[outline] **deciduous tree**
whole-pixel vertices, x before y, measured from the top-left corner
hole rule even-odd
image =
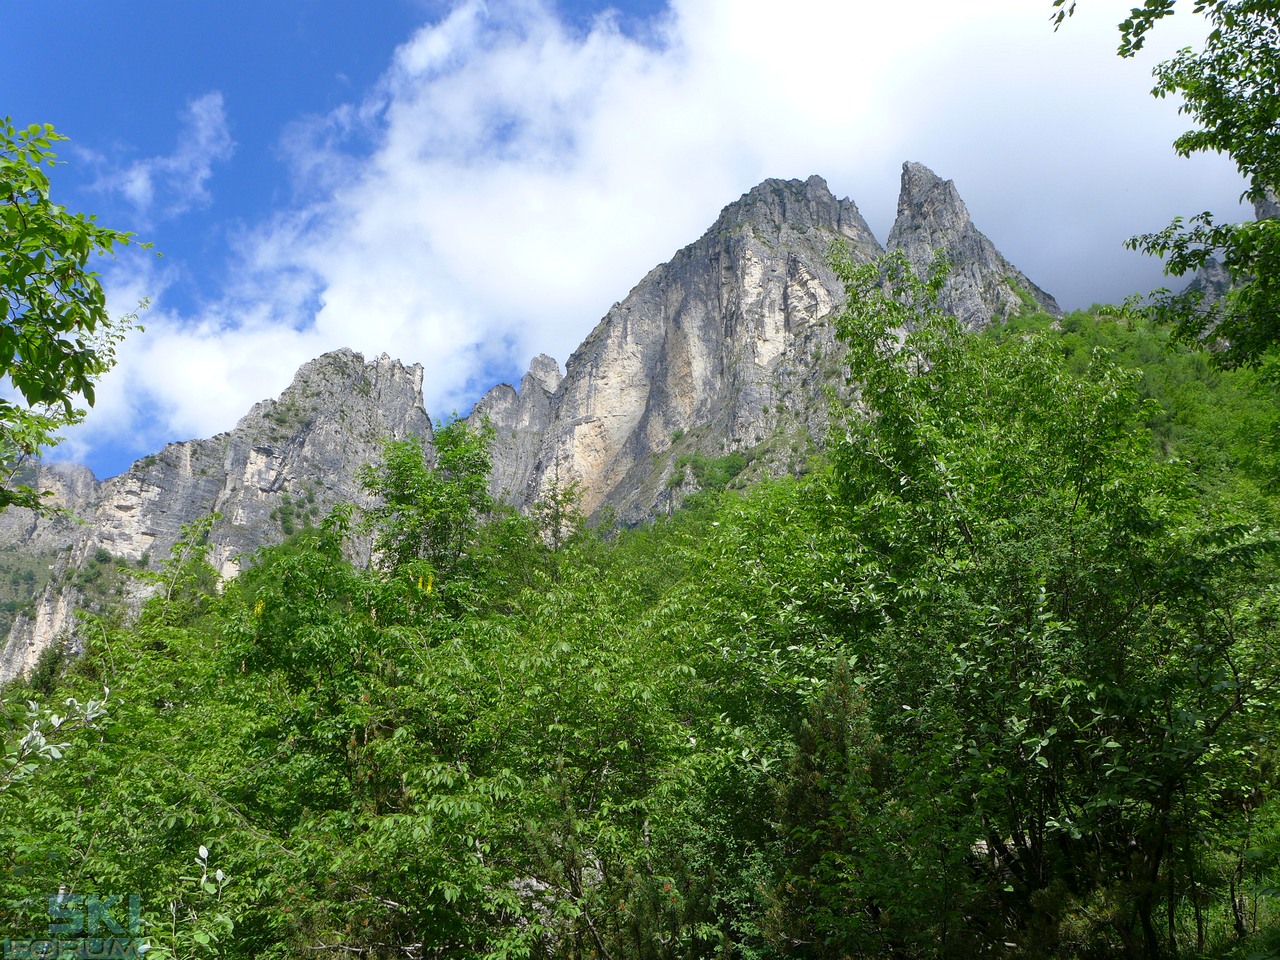
[[[822,933],[851,953],[876,939],[919,954],[973,955],[983,937],[1035,951],[1159,957],[1205,941],[1201,926],[1189,941],[1178,915],[1188,909],[1229,917],[1234,906],[1205,896],[1203,850],[1246,846],[1251,816],[1248,799],[1259,785],[1278,699],[1271,625],[1280,597],[1260,586],[1276,538],[1222,513],[1203,510],[1182,466],[1155,458],[1135,375],[1097,354],[1086,371],[1071,374],[1048,342],[1034,337],[974,338],[931,305],[940,273],[922,282],[900,257],[861,268],[839,263],[850,295],[837,329],[850,347],[850,371],[860,390],[862,410],[849,414],[830,441],[838,493],[846,506],[850,606],[863,611],[846,640],[857,698],[837,703],[853,718],[833,728],[831,708],[811,718],[796,769],[814,785],[798,794],[821,811],[821,822],[796,825],[791,838],[800,863],[822,863],[823,888],[806,887],[808,916],[830,918]],[[868,743],[884,761],[872,777]],[[835,847],[813,846],[825,834]]]
[[[374,548],[388,571],[445,579],[456,570],[475,531],[476,521],[493,508],[488,489],[490,429],[472,429],[465,420],[455,419],[435,432],[434,464],[430,464],[420,442],[415,438],[387,442],[381,465],[364,468],[358,475],[364,489],[378,501],[367,513],[375,534]],[[408,568],[421,561],[429,567],[415,573]]]
[[[77,403],[93,404],[96,381],[114,365],[116,346],[134,326],[136,315],[112,318],[97,274],[89,268],[90,258],[132,243],[132,235],[100,226],[91,215],[74,214],[52,201],[46,168],[56,163],[51,144],[64,138],[46,124],[17,129],[7,117],[0,121],[0,369],[14,393],[0,399],[0,508],[15,504],[39,509],[40,494],[28,485],[12,483],[22,465],[40,450],[56,443],[58,431],[86,416]]]
[[[1174,220],[1166,229],[1129,239],[1127,246],[1165,259],[1165,272],[1178,277],[1194,272],[1215,258],[1227,268],[1233,285],[1227,296],[1210,303],[1191,293],[1159,300],[1158,312],[1173,323],[1188,341],[1211,337],[1225,366],[1253,365],[1280,336],[1280,220],[1276,219],[1276,189],[1280,182],[1280,3],[1275,0],[1195,0],[1193,11],[1206,19],[1211,30],[1201,50],[1186,48],[1155,68],[1154,97],[1180,97],[1182,111],[1197,125],[1174,140],[1174,148],[1182,157],[1206,151],[1229,156],[1248,185],[1245,194],[1260,215],[1256,222],[1218,223],[1210,212]],[[1120,24],[1122,58],[1135,55],[1156,23],[1175,12],[1175,0],[1147,0]],[[1075,2],[1053,0],[1058,24],[1074,10]]]

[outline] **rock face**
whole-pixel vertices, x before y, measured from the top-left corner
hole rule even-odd
[[[821,388],[838,353],[829,319],[843,303],[843,289],[827,262],[832,242],[840,239],[857,262],[883,252],[852,201],[835,199],[820,177],[804,181],[766,181],[728,207],[703,237],[649,273],[620,304],[615,305],[569,360],[558,386],[530,371],[518,394],[505,384],[489,392],[472,416],[488,415],[496,431],[494,489],[524,507],[563,483],[577,482],[588,513],[612,507],[624,522],[636,522],[663,510],[684,488],[680,463],[690,455],[713,457],[766,445],[772,455],[771,470],[785,465],[787,449],[802,448],[823,430],[826,413]],[[887,246],[901,250],[921,270],[941,248],[953,264],[941,305],[975,329],[1034,305],[1057,315],[1056,302],[1007,261],[975,227],[955,187],[920,164],[904,164],[898,215]]]
[[[909,162],[903,165],[897,218],[887,241],[887,249],[903,251],[918,273],[925,274],[937,250],[943,250],[951,266],[939,299],[939,305],[972,329],[980,329],[994,322],[1002,321],[1031,305],[1055,315],[1061,313],[1056,301],[1007,261],[974,225],[953,181],[944,181],[923,165]]]
[[[493,494],[524,509],[554,490],[576,482],[584,511],[634,524],[669,509],[696,486],[696,463],[749,453],[757,470],[776,473],[799,462],[826,429],[825,384],[835,381],[840,357],[831,322],[845,294],[827,259],[836,240],[859,262],[883,252],[852,200],[835,198],[821,177],[804,180],[767,180],[727,206],[705,235],[647,274],[622,302],[615,304],[561,369],[547,356],[536,357],[517,390],[506,384],[491,389],[468,418],[492,426]],[[235,575],[243,557],[325,513],[334,503],[361,499],[355,471],[379,458],[386,437],[420,436],[430,452],[431,424],[422,407],[422,370],[384,357],[368,363],[348,350],[307,363],[279,399],[256,404],[232,432],[209,439],[172,444],[102,484],[84,469],[46,469],[37,480],[84,523],[11,511],[0,515],[0,545],[12,550],[59,551],[52,580],[29,614],[17,618],[0,655],[0,683],[28,669],[51,643],[74,635],[74,610],[89,600],[82,573],[94,563],[154,563],[166,556],[185,524],[216,511],[210,559],[224,576]],[[923,268],[941,247],[953,264],[943,304],[975,329],[1033,303],[1057,313],[1056,303],[999,254],[973,224],[953,185],[918,164],[906,164],[896,222],[887,243]]]
[[[75,633],[74,611],[88,600],[73,574],[101,551],[141,566],[166,557],[186,524],[215,512],[221,515],[210,533],[210,560],[224,577],[236,574],[244,558],[264,544],[277,542],[308,520],[318,518],[336,503],[361,498],[354,473],[364,464],[377,460],[385,437],[418,436],[430,443],[431,425],[422,405],[422,371],[384,356],[368,364],[351,350],[330,353],[303,366],[280,398],[256,404],[232,431],[210,439],[169,444],[159,453],[136,462],[126,473],[99,484],[85,469],[44,468],[38,482],[50,481],[59,501],[86,522],[77,525],[64,517],[36,519],[27,510],[1,513],[0,540],[9,549],[45,550],[62,547],[54,578],[30,614],[18,617],[0,654],[0,683],[28,670],[46,647]]]
[[[66,513],[38,518],[30,510],[10,509],[0,512],[0,549],[25,549],[34,552],[65,548],[75,541],[81,530],[74,518],[82,516],[99,498],[100,484],[87,467],[75,464],[55,464],[51,465],[36,465],[24,481],[34,488],[48,493],[48,503]]]
[[[1264,199],[1254,202],[1255,220],[1261,220],[1272,218],[1280,219],[1280,199],[1275,188],[1267,186]]]
[[[540,445],[551,422],[552,400],[562,380],[559,364],[551,357],[541,353],[532,362],[529,370],[522,379],[518,394],[510,385],[504,384],[492,388],[477,404],[468,419],[474,427],[487,420],[494,431],[492,450],[491,494],[502,501],[521,504],[531,500],[531,485],[540,452]]]
[[[1232,280],[1229,272],[1225,266],[1214,258],[1209,258],[1204,265],[1198,268],[1192,279],[1183,290],[1183,294],[1199,294],[1201,298],[1200,303],[1201,310],[1207,308],[1223,298],[1232,286]]]
[[[591,514],[611,505],[625,522],[636,522],[663,508],[677,440],[691,437],[682,448],[717,455],[761,443],[775,423],[781,398],[779,373],[819,341],[830,343],[830,331],[822,321],[840,304],[842,288],[826,261],[831,242],[841,237],[857,259],[875,256],[881,250],[853,201],[834,199],[821,177],[801,181],[767,180],[726,208],[705,236],[650,272],[621,303],[616,304],[572,356],[558,385],[531,370],[515,399],[507,386],[495,388],[478,404],[476,417],[487,413],[496,432],[494,486],[525,506],[558,484],[579,483],[583,508]],[[501,448],[524,428],[525,432],[514,457]]]

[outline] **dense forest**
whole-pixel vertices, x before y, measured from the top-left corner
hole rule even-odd
[[[700,459],[697,491],[672,516],[630,531],[582,517],[570,485],[522,516],[488,498],[486,437],[457,420],[439,430],[434,463],[414,443],[393,441],[361,477],[375,507],[342,509],[257,555],[244,575],[218,585],[196,524],[158,574],[99,559],[111,577],[150,577],[146,606],[87,621],[82,656],[51,655],[5,694],[11,749],[0,774],[0,900],[14,930],[44,937],[54,895],[112,902],[120,926],[133,897],[149,957],[604,957],[1266,957],[1280,950],[1280,824],[1271,790],[1277,779],[1276,526],[1280,502],[1279,361],[1226,371],[1129,308],[1098,308],[1057,319],[1034,313],[974,336],[929,306],[936,284],[893,262],[843,270],[850,304],[835,322],[848,357],[831,392],[832,430],[794,477],[761,478],[744,452]]]

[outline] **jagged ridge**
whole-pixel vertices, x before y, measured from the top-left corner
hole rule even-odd
[[[706,234],[648,273],[598,324],[561,370],[551,357],[537,356],[517,390],[498,385],[478,403],[471,416],[493,425],[493,492],[524,508],[555,486],[577,481],[585,510],[596,513],[611,507],[624,522],[639,522],[676,503],[692,486],[681,456],[774,448],[763,461],[773,471],[787,466],[791,443],[808,443],[824,431],[826,410],[821,388],[835,370],[837,351],[829,317],[842,306],[843,288],[827,262],[831,243],[840,238],[858,261],[883,252],[852,200],[836,199],[820,176],[803,180],[766,180],[726,207]],[[414,435],[431,442],[431,422],[422,408],[422,371],[384,356],[370,363],[346,349],[305,364],[280,399],[257,404],[232,431],[212,439],[171,444],[100,485],[85,471],[41,472],[70,510],[88,521],[82,526],[13,511],[0,516],[0,543],[30,551],[62,549],[59,574],[83,567],[100,549],[135,562],[166,555],[184,524],[217,510],[223,516],[212,532],[212,561],[225,576],[237,573],[241,557],[284,536],[295,522],[314,518],[338,501],[359,500],[355,470],[377,459],[384,437]],[[923,265],[940,246],[954,262],[943,303],[973,327],[1019,308],[1022,290],[1055,313],[1055,302],[1004,259],[974,226],[954,186],[917,164],[905,164],[898,216],[887,245]],[[0,656],[0,682],[28,669],[43,648],[74,629],[73,610],[82,597],[57,575],[32,616],[18,619]]]
[[[504,384],[482,399],[473,416],[488,416],[496,429],[494,492],[526,507],[556,483],[579,482],[589,512],[612,506],[629,523],[652,516],[681,491],[675,453],[695,451],[713,456],[753,446],[787,429],[820,436],[826,413],[819,390],[821,358],[836,353],[829,317],[842,305],[843,289],[827,263],[832,242],[841,238],[857,261],[883,252],[852,200],[837,200],[819,176],[803,181],[767,180],[727,207],[704,236],[649,273],[621,303],[615,305],[570,359],[558,386],[526,377],[519,394]],[[954,185],[919,164],[907,163],[889,248],[901,250],[922,270],[941,248],[953,265],[941,295],[941,306],[975,329],[1022,309],[1026,295],[1047,312],[1058,313],[1057,302],[1008,262],[974,225]]]

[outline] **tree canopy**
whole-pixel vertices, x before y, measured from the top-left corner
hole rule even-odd
[[[0,124],[0,373],[18,395],[0,399],[0,508],[15,504],[39,509],[41,496],[27,484],[12,483],[21,465],[41,449],[56,443],[58,430],[84,417],[79,401],[93,405],[95,382],[115,364],[115,347],[133,327],[136,316],[111,317],[97,273],[88,267],[92,257],[132,243],[132,235],[100,226],[93,217],[71,212],[52,201],[46,169],[57,162],[51,146],[63,138],[50,124],[16,128],[7,116]]]
[[[584,528],[571,497],[522,517],[487,497],[487,436],[457,419],[436,432],[437,449],[397,440],[361,475],[371,502],[258,552],[239,577],[220,586],[204,558],[206,525],[188,528],[140,617],[95,620],[83,655],[8,692],[10,721],[30,727],[24,699],[85,702],[111,687],[110,721],[66,729],[68,757],[0,793],[0,899],[15,930],[43,930],[55,891],[139,894],[144,938],[161,958],[326,956],[655,960],[996,956],[1011,959],[1265,955],[1280,940],[1280,822],[1274,802],[1278,694],[1275,518],[1280,497],[1280,456],[1257,437],[1274,432],[1280,387],[1256,370],[1222,371],[1132,310],[1029,317],[982,335],[966,334],[932,303],[942,273],[918,279],[900,258],[861,268],[839,262],[850,304],[837,321],[855,388],[835,390],[827,453],[805,473],[731,491],[718,470],[691,471],[702,492],[670,517],[628,532]]]

